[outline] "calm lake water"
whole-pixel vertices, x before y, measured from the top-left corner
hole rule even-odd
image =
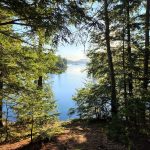
[[[60,120],[65,120],[70,119],[68,115],[67,116],[69,108],[74,107],[75,107],[75,103],[72,99],[72,96],[76,93],[76,89],[83,87],[85,82],[87,78],[86,78],[85,65],[83,64],[78,65],[80,64],[75,65],[71,64],[68,64],[68,68],[67,68],[66,72],[63,73],[59,75],[49,75],[49,79],[47,81],[52,87],[54,94],[57,106],[57,109],[60,114],[59,117]],[[13,121],[15,121],[16,120],[15,113],[9,108],[8,120]],[[6,107],[4,104],[3,109],[3,111],[6,111]],[[77,118],[77,116],[75,115],[70,118]]]
[[[77,89],[83,87],[85,82],[87,78],[86,72],[84,71],[85,69],[85,65],[83,64],[78,64],[76,65],[72,64],[68,64],[68,68],[67,68],[66,72],[59,75],[52,75],[50,80],[49,81],[49,82],[53,81],[52,83],[52,87],[55,97],[58,108],[58,112],[60,113],[59,119],[61,120],[65,120],[70,119],[68,115],[67,116],[68,110],[69,108],[74,107],[75,107],[75,104],[73,100],[72,101],[72,96],[75,94]],[[70,118],[77,118],[77,116],[75,115]]]

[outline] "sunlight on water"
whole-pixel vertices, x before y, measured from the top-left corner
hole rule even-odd
[[[85,65],[73,65],[69,64],[66,72],[59,75],[52,75],[51,78],[52,82],[53,80],[52,88],[54,92],[55,97],[58,107],[58,111],[60,114],[60,120],[65,120],[69,119],[69,116],[67,115],[68,111],[69,108],[74,107],[75,107],[75,104],[73,100],[72,101],[72,96],[76,93],[76,89],[83,87],[86,80],[86,72],[84,71],[85,69]],[[74,115],[72,118],[78,117]]]

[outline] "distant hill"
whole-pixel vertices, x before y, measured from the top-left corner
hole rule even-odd
[[[89,61],[87,59],[83,59],[75,60],[68,60],[67,58],[67,64],[72,64],[76,65],[81,64],[85,64]]]

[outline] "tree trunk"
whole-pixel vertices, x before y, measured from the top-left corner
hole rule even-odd
[[[118,112],[118,107],[116,95],[116,87],[115,76],[113,63],[112,58],[112,54],[110,46],[110,37],[109,33],[110,35],[109,22],[108,9],[108,5],[107,0],[104,0],[105,17],[105,24],[106,28],[105,29],[105,38],[106,42],[107,50],[108,63],[110,72],[111,84],[111,107],[112,117],[116,117]]]
[[[39,33],[39,43],[38,50],[39,60],[41,63],[41,59],[42,47],[43,41],[41,36]],[[41,89],[42,89],[43,85],[43,78],[41,74],[40,75],[41,71],[40,69],[39,71],[39,75],[40,73],[38,80],[38,88]]]
[[[2,71],[0,74],[0,128],[3,127],[2,116],[3,100],[3,86],[2,75]]]
[[[145,21],[145,44],[144,59],[144,75],[143,88],[146,92],[147,91],[148,83],[148,68],[149,54],[149,45],[150,47],[149,42],[149,28],[150,22],[149,24],[150,20],[150,0],[147,0],[146,12]]]
[[[42,88],[43,85],[42,76],[39,76],[38,83],[38,88]]]
[[[144,95],[147,94],[148,82],[148,70],[149,54],[149,45],[150,47],[149,42],[149,26],[150,22],[149,24],[150,18],[149,20],[150,16],[150,12],[149,14],[150,8],[150,0],[147,0],[146,10],[145,19],[145,44],[144,59],[144,68],[143,81],[143,85]],[[143,105],[143,106],[141,110],[141,119],[143,123],[144,125],[146,120],[145,108],[146,110],[145,106],[145,102],[141,104]]]
[[[127,44],[128,58],[128,86],[129,90],[128,88],[129,92],[129,96],[132,96],[133,92],[132,93],[133,89],[133,84],[132,81],[133,83],[132,78],[132,58],[131,54],[132,56],[131,51],[131,40],[130,25],[130,11],[129,6],[130,8],[129,1],[130,0],[127,0],[126,8],[127,14]]]
[[[125,30],[123,27],[123,38],[122,36],[123,43],[122,54],[123,64],[122,62],[123,68],[123,78],[124,84],[123,82],[124,86],[124,99],[125,106],[126,110],[128,106],[127,97],[127,90],[126,85],[127,87],[126,82],[126,73],[125,60]],[[128,121],[128,116],[126,112],[126,116],[124,117],[126,117],[126,121]]]
[[[31,129],[31,137],[30,135],[31,139],[31,144],[33,141],[33,124],[34,124],[33,120],[33,116],[32,116]],[[32,113],[32,115],[33,115],[33,114]]]

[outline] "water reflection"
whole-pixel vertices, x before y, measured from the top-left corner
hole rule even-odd
[[[83,87],[83,86],[85,82],[86,78],[85,65],[75,65],[69,64],[66,72],[59,75],[52,75],[52,78],[53,82],[52,87],[58,107],[58,110],[60,114],[60,120],[65,120],[69,119],[69,116],[67,115],[68,109],[75,106],[75,104],[73,100],[72,101],[72,96],[75,94],[76,90],[77,89]],[[72,118],[76,118],[77,116],[73,115]]]
[[[58,108],[57,107],[59,114],[60,112],[60,120],[65,120],[69,119],[69,116],[67,115],[68,111],[68,109],[75,106],[75,104],[73,100],[72,101],[72,96],[75,94],[76,90],[77,89],[83,87],[84,83],[85,83],[86,79],[85,65],[73,65],[69,64],[66,72],[59,75],[49,75],[49,79],[45,82],[47,83],[51,85],[52,85],[52,89],[54,93],[56,101]],[[8,116],[8,120],[13,121],[17,120],[16,119],[16,116],[12,109],[10,108],[9,107]],[[3,106],[3,110],[6,114],[7,109],[5,103]],[[71,117],[74,118],[78,117],[75,115]]]

